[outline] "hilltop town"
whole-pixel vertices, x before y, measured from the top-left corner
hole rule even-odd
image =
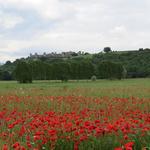
[[[64,52],[58,53],[54,52],[48,53],[45,52],[42,54],[35,53],[35,54],[30,53],[30,56],[28,58],[34,59],[38,59],[44,57],[44,58],[48,58],[52,59],[55,58],[53,59],[60,58],[69,58],[77,56],[81,56],[89,54],[88,53],[80,51],[79,52],[67,51],[69,52]]]

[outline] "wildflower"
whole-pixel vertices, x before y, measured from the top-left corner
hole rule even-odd
[[[19,136],[23,136],[24,135],[26,130],[24,126],[22,126],[19,132]]]
[[[20,150],[26,150],[26,148],[22,146],[20,146]]]
[[[124,139],[127,140],[128,140],[128,136],[126,135],[124,135]]]
[[[124,145],[125,149],[126,150],[132,150],[134,143],[135,142],[129,142]]]
[[[8,146],[5,144],[4,143],[2,150],[8,150]]]
[[[15,149],[19,147],[20,147],[20,143],[18,142],[17,142],[11,146]]]
[[[116,148],[113,150],[124,150],[120,147]]]

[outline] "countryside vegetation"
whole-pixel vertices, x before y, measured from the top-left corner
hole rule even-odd
[[[73,53],[58,55],[53,53],[49,55],[29,55],[31,57],[19,59],[13,62],[8,61],[0,67],[1,72],[0,75],[0,89],[0,149],[5,150],[149,150],[150,148],[150,61],[150,49],[140,49],[136,51],[124,51],[120,52],[112,51],[110,47],[106,47],[103,52],[97,54],[81,53]],[[20,83],[29,83],[27,84],[18,84]]]
[[[74,52],[58,54],[53,53],[48,55],[44,54],[42,55],[34,54],[36,55],[31,55],[27,58],[18,59],[13,62],[8,61],[0,67],[0,80],[19,80],[18,74],[21,77],[24,71],[24,75],[25,77],[28,71],[28,76],[29,76],[34,80],[60,80],[64,81],[71,80],[87,79],[91,79],[92,76],[96,76],[96,78],[101,79],[106,79],[104,78],[110,79],[133,78],[150,77],[150,49],[141,49],[134,51],[112,51],[110,47],[106,47],[103,52],[96,54],[91,54],[82,52],[76,53]],[[24,68],[28,68],[27,72],[23,70],[27,70]],[[18,72],[16,76],[16,71]],[[17,70],[16,69],[17,66]]]

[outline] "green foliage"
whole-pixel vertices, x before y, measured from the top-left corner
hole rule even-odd
[[[12,76],[11,73],[10,73],[7,71],[1,71],[0,69],[0,80],[12,80]]]
[[[149,50],[145,49],[147,50],[137,51],[128,51],[105,53],[94,54],[92,60],[94,64],[98,64],[100,62],[106,61],[110,61],[116,63],[121,63],[123,65],[127,72],[127,78],[134,78],[145,77],[149,77],[150,75],[150,50]]]
[[[106,53],[111,52],[111,48],[109,47],[105,47],[103,51]]]
[[[16,67],[15,72],[15,73],[17,81],[19,81],[21,83],[31,83],[32,81],[32,74],[31,69],[29,65],[30,64],[25,63],[27,62],[21,61],[19,62],[18,63]]]
[[[123,70],[123,66],[121,64],[115,63],[109,61],[105,61],[98,64],[98,74],[97,74],[100,79],[121,79],[122,77]]]
[[[76,56],[76,55],[70,58],[64,58],[66,59],[59,58],[55,58],[51,59],[44,57],[39,58],[41,59],[17,59],[17,60],[13,62],[7,61],[4,65],[0,66],[0,80],[3,80],[14,79],[14,71],[17,65],[20,61],[24,61],[25,62],[30,66],[32,77],[33,80],[61,80],[63,81],[71,79],[71,80],[90,79],[91,79],[92,75],[96,75],[98,79],[99,78],[116,79],[127,78],[150,77],[150,49],[142,49],[135,51],[123,51],[117,52],[113,51],[112,52],[110,47],[104,47],[106,53],[102,52],[94,55],[90,54],[80,56]]]

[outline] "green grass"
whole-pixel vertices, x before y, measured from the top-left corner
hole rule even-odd
[[[114,97],[128,97],[132,96],[141,97],[150,97],[150,78],[145,78],[147,79],[135,79],[115,80],[98,80],[94,82],[85,80],[75,81],[71,81],[64,83],[63,83],[59,81],[35,81],[31,84],[20,84],[15,81],[1,81],[0,84],[0,95],[5,95],[9,94],[16,95],[67,95],[88,96],[92,96],[101,97],[105,96]]]

